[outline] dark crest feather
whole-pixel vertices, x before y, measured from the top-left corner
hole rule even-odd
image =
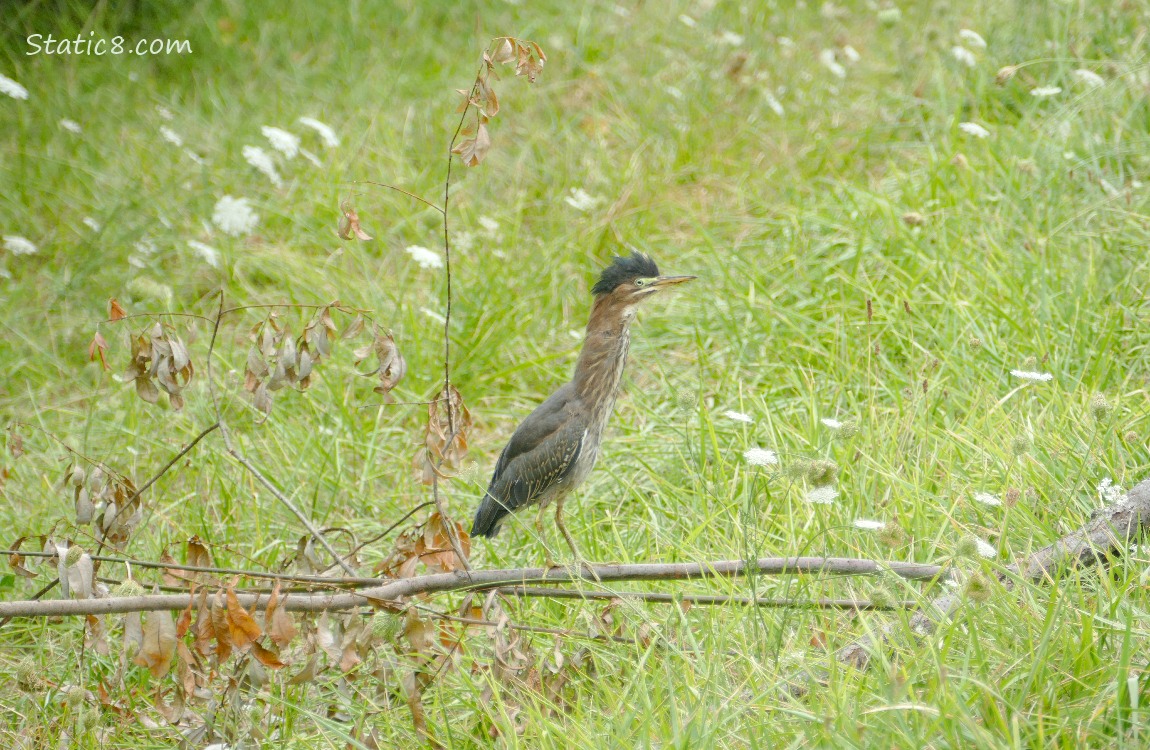
[[[616,256],[611,265],[604,269],[599,279],[592,288],[593,295],[600,295],[607,294],[615,290],[619,285],[637,278],[643,278],[659,276],[659,271],[655,262],[647,255],[634,250],[629,257]]]

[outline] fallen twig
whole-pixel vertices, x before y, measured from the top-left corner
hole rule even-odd
[[[1007,591],[1012,590],[1020,580],[1032,583],[1052,583],[1062,569],[1095,564],[1126,548],[1150,526],[1150,478],[1135,486],[1119,501],[1094,512],[1092,520],[1076,531],[1004,568],[996,577]],[[960,589],[955,589],[936,598],[913,613],[908,624],[914,636],[921,638],[933,634],[942,623],[954,617],[967,600]],[[900,628],[899,623],[890,623],[880,630],[866,635],[839,649],[835,655],[835,660],[862,670],[870,666],[874,653],[885,646]],[[809,692],[812,682],[820,682],[825,679],[826,669],[800,671],[790,682],[789,691],[793,696],[801,696]]]
[[[290,595],[284,605],[288,611],[320,611],[349,609],[367,604],[393,606],[407,597],[447,591],[480,590],[509,586],[585,581],[590,583],[649,580],[690,580],[741,576],[752,570],[763,575],[814,573],[838,575],[871,575],[887,572],[911,580],[930,580],[946,575],[940,566],[901,562],[883,562],[851,558],[800,557],[796,558],[763,558],[751,563],[741,560],[712,561],[701,563],[654,563],[585,565],[578,571],[543,567],[480,571],[460,571],[387,581],[355,592],[330,592]],[[173,594],[74,600],[1,602],[0,617],[39,617],[185,609],[192,600],[191,594]],[[260,594],[240,594],[239,599],[245,608],[256,605]]]
[[[606,600],[637,600],[655,603],[688,604],[696,606],[735,605],[784,608],[841,609],[864,611],[905,609],[916,607],[918,603],[910,600],[885,603],[877,603],[867,600],[821,598],[808,600],[785,598],[758,598],[722,595],[687,594],[652,592],[629,592],[590,591],[544,587],[510,586],[496,589],[500,594],[519,597],[536,597],[557,599]]]

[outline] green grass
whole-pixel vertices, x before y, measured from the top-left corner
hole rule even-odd
[[[478,169],[457,169],[452,204],[457,244],[453,257],[452,374],[475,418],[469,471],[445,488],[451,512],[468,517],[514,424],[571,373],[597,268],[630,246],[651,252],[666,272],[698,274],[700,280],[641,312],[630,367],[599,467],[569,508],[569,525],[590,560],[680,561],[807,553],[948,563],[971,536],[993,543],[1007,563],[1087,520],[1104,476],[1127,488],[1148,476],[1150,309],[1147,305],[1150,151],[1144,1],[1098,5],[1084,2],[905,4],[898,21],[868,4],[772,3],[248,3],[25,3],[0,40],[0,72],[28,87],[27,102],[0,96],[0,230],[37,243],[37,255],[0,254],[0,420],[24,437],[24,457],[0,456],[4,541],[54,530],[94,549],[59,478],[72,458],[49,434],[142,483],[214,418],[203,365],[211,326],[175,319],[199,369],[181,413],[146,404],[114,377],[129,361],[128,335],[146,323],[101,324],[113,372],[88,362],[87,347],[113,296],[132,313],[164,310],[213,315],[219,288],[231,304],[340,302],[372,310],[408,357],[399,402],[428,400],[442,381],[441,325],[446,278],[413,263],[405,246],[439,247],[438,214],[400,195],[353,181],[385,181],[437,200],[457,101],[488,38],[506,33],[540,42],[550,58],[537,85],[504,75],[490,158]],[[1149,732],[1143,672],[1150,668],[1150,606],[1143,549],[1103,571],[1085,571],[969,606],[923,643],[904,637],[865,674],[841,668],[801,703],[781,696],[781,680],[893,616],[624,604],[613,613],[629,636],[646,628],[671,646],[559,641],[568,660],[586,648],[557,708],[541,696],[521,696],[520,736],[510,730],[511,696],[486,700],[488,637],[475,632],[457,669],[444,672],[424,696],[430,731],[449,747],[487,747],[495,725],[505,747],[1144,747]],[[267,312],[253,309],[224,322],[214,362],[226,416],[245,451],[320,523],[370,538],[430,495],[411,468],[426,412],[419,406],[384,405],[341,342],[307,393],[279,392],[271,418],[260,425],[241,387],[248,332]],[[46,747],[72,732],[75,746],[170,747],[180,736],[151,706],[157,682],[137,667],[112,696],[160,729],[107,709],[67,705],[59,686],[112,684],[118,665],[118,625],[110,657],[82,651],[78,621],[13,621],[0,630],[0,676],[48,681],[6,693],[4,736],[22,731]],[[127,553],[149,560],[199,534],[222,566],[279,568],[304,530],[210,438],[156,484]],[[384,746],[418,743],[395,674],[381,681],[365,665],[345,684],[334,666],[306,687],[275,673],[250,706],[216,714],[225,738],[251,747],[276,730],[295,747],[344,747],[354,724],[373,725]],[[800,597],[932,594],[896,581],[797,578],[635,587]],[[192,55],[146,57],[27,56],[26,34],[190,39]],[[549,523],[541,540],[527,516],[473,554],[480,567],[535,565],[564,549]],[[262,125],[293,129],[325,165],[284,162],[280,190],[242,160],[243,145],[264,145]],[[509,610],[516,622],[589,631],[600,606],[533,600]],[[249,197],[261,217],[255,235],[238,241],[209,229],[213,205],[224,194]],[[813,506],[785,469],[811,457],[838,462],[837,501]],[[352,195],[372,243],[336,239],[339,201]],[[969,68],[951,56],[960,28],[975,28],[989,43]],[[4,599],[26,598],[54,575],[43,565],[39,581],[0,577]],[[749,446],[778,450],[783,470],[761,474],[742,459]],[[331,150],[295,122],[304,115],[332,124],[343,142]],[[220,268],[209,267],[185,243],[194,238],[222,251]],[[201,167],[158,134],[167,125],[207,162]],[[901,538],[852,527],[858,517],[898,524]],[[602,200],[584,213],[561,200],[578,188]],[[856,420],[859,434],[842,440],[821,419]],[[1026,384],[1008,374],[1014,369],[1050,371],[1052,382]],[[822,49],[839,49],[843,80],[817,61]],[[1091,90],[1073,76],[1080,67],[1102,74],[1106,85]],[[145,238],[158,248],[138,269],[127,262]],[[390,538],[365,550],[365,570],[388,554]],[[1019,499],[999,508],[972,501],[982,491]],[[551,655],[553,636],[527,634],[540,659]],[[1089,405],[1099,393],[1115,408],[1097,420]],[[298,333],[308,316],[290,308],[280,315]],[[990,129],[985,140],[961,132],[968,120]],[[998,68],[1021,64],[1016,76],[996,86]],[[749,413],[753,426],[723,417],[727,409]],[[1036,86],[1061,86],[1050,99],[1030,95]]]

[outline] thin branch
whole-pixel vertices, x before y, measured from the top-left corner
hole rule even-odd
[[[194,313],[172,312],[145,312],[126,315],[116,319],[108,318],[100,322],[102,324],[113,324],[128,320],[145,317],[183,317],[195,319],[210,323],[214,321],[212,318]]]
[[[888,573],[912,580],[933,580],[947,574],[940,566],[902,562],[883,562],[852,558],[799,557],[795,558],[762,558],[748,565],[746,560],[726,560],[697,563],[654,563],[585,565],[578,571],[544,567],[444,573],[387,581],[356,592],[324,593],[292,595],[283,606],[292,611],[321,611],[350,609],[368,604],[391,607],[414,595],[467,590],[482,590],[507,586],[558,583],[657,580],[693,580],[742,576],[753,570],[765,575],[802,574],[869,575]],[[179,594],[75,600],[0,602],[0,617],[37,617],[183,609],[193,600],[190,594]],[[246,607],[257,605],[258,594],[241,594],[240,601]]]
[[[442,214],[445,212],[443,208],[413,193],[393,185],[369,180],[355,180],[352,184],[368,184],[386,188],[403,194],[418,201]]]
[[[725,605],[737,605],[776,608],[842,609],[860,611],[891,610],[913,608],[919,605],[914,601],[901,601],[889,603],[877,603],[867,600],[821,598],[809,600],[786,598],[773,598],[769,599],[721,595],[685,594],[676,594],[653,592],[631,592],[587,591],[544,587],[514,586],[495,589],[502,595],[521,597],[537,597],[554,599],[609,600],[637,600],[655,603],[700,605],[704,606]]]
[[[182,449],[164,466],[143,485],[134,494],[124,505],[129,505],[137,499],[157,481],[173,466],[199,443],[202,439],[215,430],[220,427],[220,423],[217,421],[205,429],[194,438]]]
[[[212,357],[221,319],[224,312],[224,295],[221,289],[218,313],[214,321],[207,357],[207,376],[210,395],[219,427],[227,452],[249,472],[261,484],[300,520],[311,535],[326,549],[349,576],[354,576],[355,572],[315,526],[278,487],[273,484],[257,467],[240,452],[231,439],[230,431],[222,417],[219,400],[215,390],[212,369]]]

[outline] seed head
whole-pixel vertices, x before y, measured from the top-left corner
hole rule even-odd
[[[877,538],[879,543],[889,548],[897,548],[903,546],[906,542],[907,536],[901,525],[897,522],[891,521],[886,524],[882,529],[878,531]]]
[[[837,438],[843,441],[849,440],[859,433],[859,426],[857,421],[853,419],[848,419],[842,423],[836,434]]]
[[[1095,420],[1101,422],[1106,420],[1113,410],[1113,406],[1102,393],[1097,393],[1092,398],[1090,402],[1090,411]]]
[[[806,478],[811,485],[818,487],[829,485],[835,482],[839,472],[839,467],[834,461],[823,459],[810,462],[806,474]]]
[[[968,346],[972,349],[977,350],[981,348],[983,343],[979,337],[973,336],[968,339]]]
[[[1137,442],[1139,438],[1138,434],[1134,431],[1129,431],[1125,433],[1124,438],[1125,442],[1129,443],[1133,443]]]
[[[1014,455],[1019,456],[1023,455],[1029,452],[1031,445],[1029,437],[1024,434],[1017,434],[1012,440],[1011,445],[1011,449]]]
[[[990,597],[992,592],[991,583],[986,576],[980,573],[976,573],[967,580],[964,590],[965,595],[974,602],[986,602]]]
[[[1005,504],[1009,507],[1015,505],[1021,497],[1021,491],[1016,488],[1008,488],[1004,497]]]
[[[784,472],[786,476],[792,479],[799,479],[805,477],[810,469],[812,462],[807,459],[798,459],[793,461],[789,461],[786,466]]]
[[[71,567],[77,564],[84,553],[84,549],[74,544],[67,549],[65,560],[65,564],[67,567]]]
[[[141,584],[131,579],[127,579],[122,582],[113,590],[112,595],[116,597],[134,597],[143,595],[145,590]]]
[[[978,549],[976,540],[971,537],[965,537],[959,541],[956,550],[956,556],[967,558],[978,556]]]
[[[995,79],[996,85],[1003,86],[1014,77],[1018,70],[1018,66],[1013,66],[1009,65],[1000,68],[996,75]]]
[[[917,227],[922,225],[925,221],[923,215],[920,213],[911,211],[903,214],[902,219],[905,224],[912,227]]]
[[[402,623],[398,617],[384,613],[379,613],[372,618],[371,625],[373,639],[382,642],[392,642],[396,640],[402,628]]]

